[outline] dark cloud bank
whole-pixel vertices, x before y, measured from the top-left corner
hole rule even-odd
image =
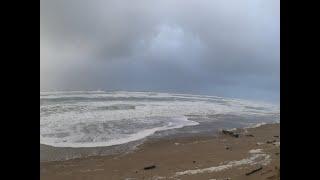
[[[41,90],[95,90],[99,89],[108,90],[157,91],[203,94],[252,99],[275,102],[279,101],[279,17],[279,0],[273,0],[187,0],[165,0],[159,1],[149,0],[41,0],[41,59],[40,78]]]

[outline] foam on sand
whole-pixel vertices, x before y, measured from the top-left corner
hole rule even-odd
[[[254,149],[249,151],[250,156],[247,158],[241,160],[235,161],[231,161],[223,165],[210,167],[209,168],[199,169],[189,170],[178,172],[175,173],[175,176],[190,175],[205,173],[208,173],[217,172],[233,168],[238,166],[247,165],[257,165],[255,164],[265,165],[269,164],[271,161],[270,155],[263,153],[261,149]]]

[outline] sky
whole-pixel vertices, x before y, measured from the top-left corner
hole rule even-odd
[[[40,91],[85,90],[103,90],[150,91],[212,95],[272,102],[279,103],[280,92],[280,0],[139,0],[40,0]]]

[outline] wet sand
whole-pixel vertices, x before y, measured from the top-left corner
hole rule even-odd
[[[244,129],[238,129],[234,131],[239,137],[221,133],[217,136],[211,135],[207,137],[177,138],[172,139],[148,141],[138,147],[138,149],[130,153],[105,156],[98,156],[64,161],[44,162],[40,162],[40,176],[42,180],[62,180],[66,179],[93,180],[114,180],[122,179],[133,180],[148,179],[152,180],[159,179],[203,180],[218,179],[280,179],[280,124],[268,124],[256,128]],[[145,171],[144,167],[151,167]]]

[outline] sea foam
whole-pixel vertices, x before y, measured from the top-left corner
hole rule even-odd
[[[155,133],[171,129],[177,129],[189,126],[194,126],[199,124],[201,120],[211,122],[219,120],[214,118],[214,116],[231,116],[244,117],[258,117],[277,116],[279,113],[279,108],[275,105],[248,101],[211,96],[206,96],[183,94],[175,94],[151,92],[127,92],[123,91],[117,92],[91,91],[71,91],[67,92],[40,92],[40,143],[57,147],[86,147],[109,146],[121,144],[142,139]],[[187,119],[192,116],[199,119]]]

